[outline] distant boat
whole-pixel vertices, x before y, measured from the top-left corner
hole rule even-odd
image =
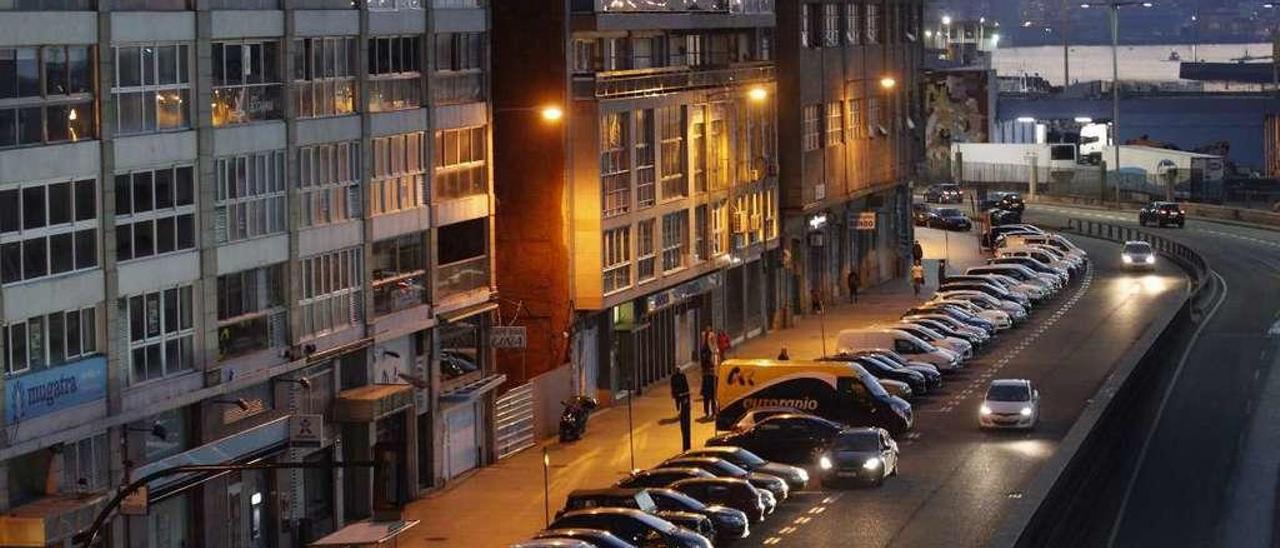
[[[1181,61],[1181,57],[1179,53],[1175,50],[1171,51],[1166,61],[1176,62]]]

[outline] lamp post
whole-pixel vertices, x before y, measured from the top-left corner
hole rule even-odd
[[[1113,1],[1095,4],[1089,3],[1082,3],[1080,8],[1087,9],[1094,7],[1109,7],[1109,11],[1112,45],[1113,77],[1112,81],[1113,109],[1112,127],[1113,157],[1114,163],[1111,170],[1114,174],[1115,198],[1117,209],[1120,205],[1121,195],[1120,164],[1120,148],[1119,125],[1120,102],[1119,98],[1120,90],[1118,75],[1118,57],[1119,9],[1123,7],[1136,6],[1147,8],[1153,7],[1153,2],[1127,1]]]

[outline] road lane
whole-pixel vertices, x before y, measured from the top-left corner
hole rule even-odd
[[[1074,285],[1034,313],[1032,322],[1002,336],[964,372],[947,377],[944,392],[917,404],[917,430],[899,440],[902,451],[901,474],[877,489],[815,490],[797,495],[754,533],[746,545],[966,546],[983,544],[1000,524],[1010,501],[1016,499],[1057,446],[1115,363],[1156,319],[1174,313],[1187,289],[1182,271],[1164,262],[1151,274],[1122,273],[1117,245],[1080,238],[1079,242],[1093,257],[1093,272],[1087,286]],[[989,380],[1001,377],[1029,378],[1041,386],[1042,412],[1041,424],[1033,433],[983,432],[976,428],[976,411]]]
[[[1219,313],[1210,319],[1189,353],[1181,376],[1173,387],[1137,473],[1130,481],[1128,500],[1113,538],[1119,546],[1185,545],[1272,546],[1280,453],[1280,439],[1269,417],[1280,417],[1280,385],[1280,375],[1273,375],[1280,338],[1269,334],[1280,306],[1280,233],[1258,228],[1190,220],[1185,229],[1148,227],[1153,232],[1175,240],[1199,252],[1227,283],[1228,293]],[[1136,226],[1136,214],[1037,206],[1030,218],[1059,224],[1068,215]]]

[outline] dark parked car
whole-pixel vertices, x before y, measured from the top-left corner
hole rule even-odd
[[[796,413],[775,415],[757,423],[748,429],[724,434],[711,438],[706,444],[710,446],[739,446],[770,460],[793,464],[812,464],[844,427],[840,424],[815,416]]]
[[[1015,212],[1021,214],[1025,209],[1025,203],[1022,197],[1016,192],[996,191],[987,193],[982,205],[984,209],[992,209]]]
[[[905,368],[900,368],[883,362],[876,358],[866,355],[835,355],[821,358],[821,361],[852,362],[861,365],[865,370],[878,379],[886,379],[903,382],[909,385],[913,393],[917,395],[924,395],[928,393],[930,385],[929,380],[924,374]]]
[[[934,211],[934,215],[929,220],[927,226],[931,228],[938,228],[947,230],[964,231],[968,231],[972,229],[972,223],[968,217],[961,210],[954,208],[941,208]]]
[[[851,480],[880,485],[887,476],[898,475],[898,446],[885,430],[878,428],[851,428],[840,433],[827,453],[820,457],[820,468],[823,472],[823,484],[828,485],[847,480]]]
[[[635,509],[619,508],[599,508],[570,512],[552,522],[549,529],[574,528],[604,529],[625,541],[638,546],[660,546],[672,548],[712,548],[712,544],[707,538],[697,533],[681,527],[659,517]]]
[[[614,486],[622,488],[666,487],[677,481],[693,478],[715,478],[714,474],[698,468],[685,467],[685,468],[667,467],[647,470],[635,471],[629,476],[618,481]]]
[[[771,506],[765,496],[767,492],[756,488],[747,481],[733,478],[718,478],[712,477],[682,480],[672,484],[669,488],[708,504],[723,505],[743,512],[753,521],[761,521],[776,508],[776,504]]]
[[[784,501],[789,495],[790,490],[787,484],[782,478],[767,474],[748,471],[726,460],[715,457],[693,457],[677,456],[662,463],[660,467],[689,467],[703,469],[719,477],[728,477],[748,480],[753,486],[770,491],[778,501]]]
[[[678,491],[662,488],[647,489],[649,495],[660,511],[671,512],[696,513],[708,517],[714,525],[715,531],[715,540],[724,541],[745,538],[749,535],[749,518],[743,511],[719,504],[708,505],[699,500]]]
[[[963,203],[964,198],[963,193],[957,184],[936,184],[927,188],[924,194],[924,198],[927,203]]]
[[[721,458],[749,471],[768,474],[779,477],[787,481],[793,491],[805,488],[809,479],[809,475],[805,469],[800,467],[767,461],[758,456],[745,448],[728,446],[712,446],[696,449],[692,449],[679,455],[683,457],[714,457]]]
[[[1001,209],[991,209],[986,211],[990,222],[990,226],[1000,226],[1014,224],[1022,223],[1022,213],[1019,211],[1013,211]]]
[[[565,507],[555,515],[558,518],[571,511],[599,508],[632,508],[656,515],[675,524],[699,533],[714,536],[715,532],[714,526],[705,515],[698,513],[691,513],[681,510],[667,511],[661,509],[653,499],[649,490],[640,488],[577,489],[568,495]]]
[[[1159,201],[1151,203],[1139,210],[1139,224],[1144,227],[1151,223],[1161,227],[1168,225],[1175,225],[1181,228],[1185,226],[1185,212],[1177,203],[1171,202],[1161,202]]]
[[[932,210],[926,204],[918,203],[914,203],[912,206],[912,216],[915,226],[927,226],[930,218],[933,214]]]
[[[540,532],[533,537],[537,539],[551,538],[558,539],[575,539],[587,542],[599,548],[634,548],[633,544],[626,542],[610,532],[601,529],[579,528],[564,528],[560,529],[548,529]]]

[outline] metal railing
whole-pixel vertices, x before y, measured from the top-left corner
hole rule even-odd
[[[1176,262],[1188,273],[1192,283],[1192,293],[1198,292],[1209,276],[1209,267],[1202,257],[1192,249],[1175,241],[1134,227],[1072,218],[1068,220],[1067,230],[1083,235],[1120,243],[1131,241],[1146,241],[1159,253]]]
[[[497,458],[501,460],[534,445],[536,440],[535,429],[535,400],[532,382],[510,389],[495,401],[495,441]]]
[[[772,81],[775,77],[774,64],[768,63],[747,65],[718,69],[700,69],[684,67],[630,70],[601,73],[593,76],[583,75],[575,76],[573,81],[574,95],[579,98],[611,98],[657,94],[691,89],[720,87]]]
[[[490,283],[490,264],[488,256],[481,256],[437,267],[435,275],[437,284],[436,289],[437,300],[442,301],[453,296],[488,287]]]
[[[769,14],[774,12],[774,0],[573,0],[572,10],[576,12],[625,13],[682,13],[686,12],[699,13],[756,14]]]

